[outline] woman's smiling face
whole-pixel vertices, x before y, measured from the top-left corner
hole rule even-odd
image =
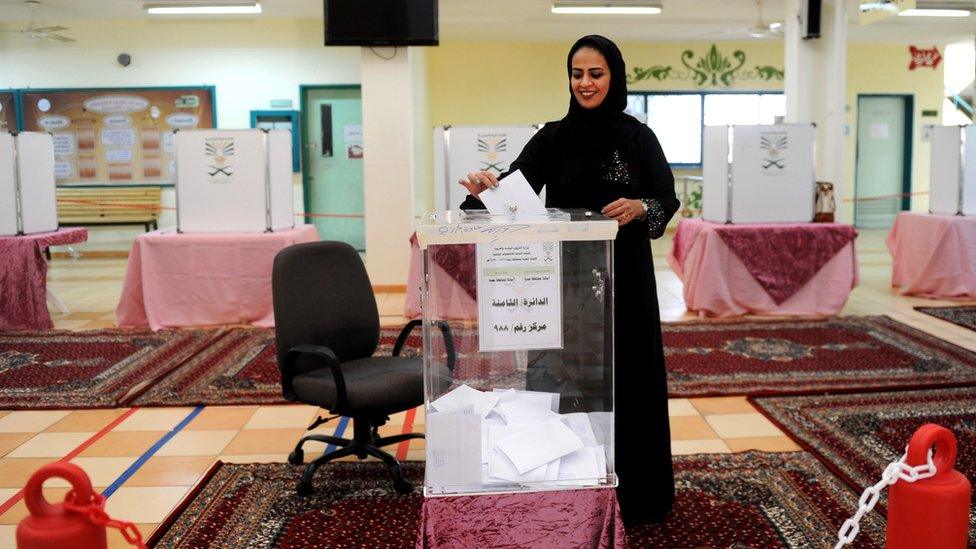
[[[610,72],[605,58],[601,52],[589,47],[582,47],[573,54],[571,65],[571,88],[574,96],[579,104],[585,109],[593,109],[598,107],[605,99],[610,87]]]

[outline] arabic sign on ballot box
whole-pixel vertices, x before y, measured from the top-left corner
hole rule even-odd
[[[529,243],[477,244],[479,324],[479,351],[546,349],[562,348],[562,342],[559,243],[554,241]]]

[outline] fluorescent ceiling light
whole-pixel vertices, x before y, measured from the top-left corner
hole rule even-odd
[[[558,14],[612,15],[654,15],[662,13],[661,7],[647,4],[642,5],[638,4],[585,4],[553,3],[551,7],[551,13]]]
[[[144,7],[150,15],[213,15],[236,14],[259,14],[263,12],[259,2],[238,2],[240,3],[226,4],[215,3],[209,4],[202,3],[198,4],[146,4]]]
[[[932,17],[967,17],[972,13],[966,9],[908,9],[898,13],[899,16]]]

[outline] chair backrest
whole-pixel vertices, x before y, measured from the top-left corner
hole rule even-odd
[[[273,299],[278,363],[282,365],[287,350],[297,345],[307,344],[327,346],[335,353],[340,362],[372,356],[377,347],[379,339],[379,317],[374,294],[364,265],[357,251],[345,242],[321,241],[290,246],[279,252],[275,258],[272,276]]]

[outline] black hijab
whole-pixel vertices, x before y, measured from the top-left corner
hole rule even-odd
[[[640,126],[639,122],[631,116],[623,112],[627,106],[626,68],[621,52],[614,42],[600,35],[588,35],[577,40],[571,48],[567,57],[567,70],[570,81],[570,101],[568,113],[562,120],[564,126],[569,130],[571,145],[581,153],[590,152],[601,154],[619,147],[625,142],[632,138]],[[585,109],[578,102],[572,90],[572,59],[575,53],[582,48],[591,48],[601,53],[605,59],[610,72],[610,87],[602,103],[594,109]]]

